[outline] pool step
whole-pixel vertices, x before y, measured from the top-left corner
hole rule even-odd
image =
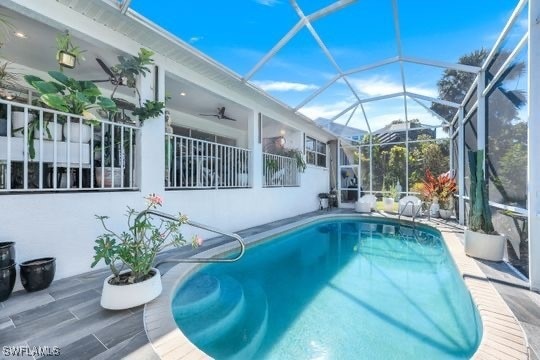
[[[244,292],[246,301],[246,305],[244,315],[224,337],[216,339],[205,348],[208,354],[217,359],[238,360],[253,358],[261,345],[266,334],[268,318],[268,305],[266,295],[263,289],[257,283],[250,282],[244,285]]]
[[[214,276],[203,273],[201,274],[197,274],[189,280],[186,283],[180,290],[174,300],[172,306],[175,316],[180,318],[195,315],[214,305],[218,300],[221,294],[221,290],[220,281]]]
[[[229,276],[220,276],[218,281],[220,290],[218,298],[203,309],[194,313],[185,312],[181,314],[174,313],[176,322],[184,334],[197,346],[202,346],[218,338],[220,338],[238,322],[242,317],[245,305],[244,292],[240,283]]]

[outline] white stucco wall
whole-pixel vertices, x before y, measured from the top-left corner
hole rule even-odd
[[[152,191],[163,195],[165,200],[163,210],[172,213],[180,211],[195,221],[208,224],[229,231],[235,231],[306,212],[316,210],[319,204],[317,194],[328,191],[328,170],[309,167],[302,176],[302,187],[289,188],[230,189],[218,190],[165,191],[161,189],[141,189],[141,191],[123,192],[55,193],[48,194],[6,195],[0,196],[0,217],[2,221],[1,241],[16,241],[16,263],[35,258],[53,256],[57,258],[56,280],[90,270],[95,238],[102,233],[102,227],[93,215],[109,215],[111,227],[118,230],[124,229],[126,222],[125,213],[127,205],[140,210],[144,205],[143,197]],[[189,237],[201,231],[186,227],[182,233]],[[16,290],[21,288],[20,281],[16,282]]]

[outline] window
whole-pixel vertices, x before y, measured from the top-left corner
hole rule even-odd
[[[305,139],[305,144],[306,160],[308,164],[310,164],[321,167],[326,167],[326,144],[313,138],[306,136]]]

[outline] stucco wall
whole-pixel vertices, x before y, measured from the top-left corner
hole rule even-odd
[[[97,236],[102,233],[102,227],[95,218],[95,214],[110,216],[111,227],[118,230],[125,229],[125,213],[127,205],[139,209],[144,205],[143,197],[150,192],[157,192],[164,196],[164,211],[175,213],[179,211],[186,214],[195,221],[208,224],[229,231],[235,231],[264,223],[317,209],[318,205],[317,193],[328,190],[328,170],[309,167],[302,176],[302,187],[278,188],[171,191],[166,192],[161,189],[144,189],[140,191],[124,192],[55,193],[51,194],[3,195],[0,199],[0,217],[2,221],[1,241],[16,241],[17,263],[34,258],[53,256],[57,258],[56,280],[90,270],[92,260],[94,241]],[[183,231],[184,235],[190,237],[201,230],[186,227]],[[18,280],[16,289],[22,288]]]

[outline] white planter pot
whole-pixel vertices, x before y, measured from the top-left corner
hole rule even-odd
[[[51,122],[49,122],[46,127],[49,131],[50,135],[50,137],[46,129],[42,129],[43,135],[43,139],[46,140],[51,140],[61,141],[62,139],[62,124],[55,124]],[[34,139],[39,139],[39,131],[35,131],[37,132],[34,132]]]
[[[393,212],[394,210],[394,199],[392,198],[383,198],[383,208],[385,212]]]
[[[13,136],[16,137],[24,137],[24,131],[25,119],[24,112],[18,111],[13,111],[12,114],[11,124],[13,131]],[[34,114],[28,114],[28,123],[32,122],[34,119]],[[18,129],[20,130],[15,130]]]
[[[465,253],[468,255],[473,257],[491,261],[502,261],[504,254],[504,248],[506,241],[505,235],[494,235],[475,232],[465,229]]]
[[[441,218],[444,219],[449,219],[453,214],[453,210],[441,209],[439,209],[439,213]]]
[[[91,129],[90,125],[82,124],[82,125],[78,122],[65,123],[63,129],[63,135],[67,142],[68,136],[68,127],[69,129],[69,142],[76,143],[83,142],[81,143],[86,143],[90,142],[91,136]]]
[[[102,175],[103,177],[103,187],[109,188],[113,187],[117,188],[122,186],[121,179],[121,168],[117,167],[114,168],[114,186],[112,186],[112,174],[113,172],[111,167],[104,167],[106,168],[99,167],[95,167],[95,175],[97,187],[102,187]]]
[[[126,309],[142,305],[154,299],[160,295],[162,290],[161,276],[159,270],[152,268],[155,273],[153,277],[142,282],[128,285],[113,285],[109,284],[109,280],[113,278],[113,274],[105,279],[102,292],[101,302],[101,306],[106,309],[113,310],[119,310]]]
[[[440,205],[439,206],[438,202],[433,202],[430,207],[430,216],[435,218],[439,217]]]

